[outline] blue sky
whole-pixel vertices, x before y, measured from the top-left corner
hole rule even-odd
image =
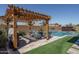
[[[46,14],[50,16],[51,16],[51,21],[50,19],[49,23],[55,23],[64,24],[62,25],[71,23],[75,24],[79,24],[79,5],[75,4],[73,5],[69,4],[67,5],[59,4],[61,5],[57,4],[40,4],[42,5],[38,4],[29,4],[23,5],[25,4],[18,4],[20,5],[16,5],[16,6],[22,7],[26,9],[28,9],[34,11],[40,12],[44,14]],[[0,5],[0,15],[4,15],[5,11],[7,7],[7,5],[6,5],[2,4],[4,5]]]

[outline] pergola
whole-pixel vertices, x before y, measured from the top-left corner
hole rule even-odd
[[[39,12],[34,12],[29,10],[17,7],[13,5],[8,5],[8,7],[6,11],[6,14],[3,16],[2,17],[6,22],[7,23],[7,27],[8,27],[8,23],[9,21],[13,21],[13,30],[14,28],[13,35],[13,44],[14,48],[17,48],[17,23],[16,25],[17,20],[25,20],[29,22],[32,22],[34,20],[45,20],[45,26],[44,24],[45,32],[45,36],[48,40],[49,33],[48,35],[49,27],[48,21],[50,20],[50,16],[48,16],[43,14],[37,13]],[[29,27],[30,27],[30,26],[29,25]]]

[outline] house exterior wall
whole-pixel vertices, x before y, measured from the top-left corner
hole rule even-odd
[[[61,25],[56,23],[57,24],[53,24],[49,25],[49,29],[52,30],[61,31],[62,30],[62,26]]]
[[[62,31],[74,31],[76,30],[72,27],[62,27]]]
[[[74,26],[75,29],[78,33],[79,31],[79,26]]]

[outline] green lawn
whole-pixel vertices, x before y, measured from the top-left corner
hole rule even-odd
[[[66,53],[66,52],[72,45],[72,43],[66,42],[71,39],[73,38],[71,37],[67,37],[63,38],[53,42],[40,47],[32,50],[26,53],[27,54],[62,54]]]

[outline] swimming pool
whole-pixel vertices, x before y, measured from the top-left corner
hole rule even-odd
[[[70,35],[78,35],[74,32],[70,32],[64,31],[51,31],[50,30],[49,35],[51,34],[51,36],[59,36]]]
[[[49,36],[52,36],[50,37],[55,36],[62,36],[66,35],[71,36],[75,36],[79,35],[78,33],[70,31],[61,31],[49,30]],[[37,37],[39,37],[39,39],[42,35],[40,33],[33,30],[34,31],[32,31],[34,36]],[[44,35],[46,34],[44,33],[43,33]]]

